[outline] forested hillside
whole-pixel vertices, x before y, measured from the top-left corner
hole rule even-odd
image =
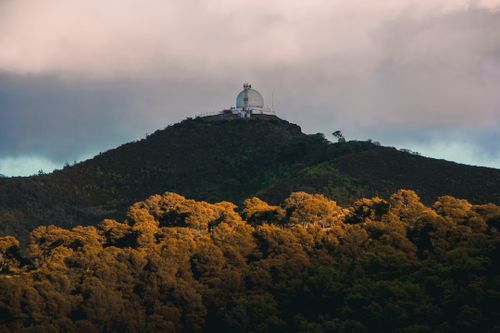
[[[447,194],[466,199],[474,203],[500,203],[500,170],[467,166],[449,162],[421,157],[369,142],[353,141],[342,143],[330,143],[321,134],[307,135],[302,133],[300,127],[283,120],[269,120],[253,119],[209,122],[202,119],[189,119],[158,131],[141,141],[129,143],[101,154],[92,159],[49,174],[23,178],[0,178],[0,235],[17,235],[24,243],[30,230],[39,225],[54,224],[67,227],[94,224],[107,217],[122,218],[126,207],[153,194],[171,191],[197,199],[212,202],[226,200],[237,203],[252,195],[258,195],[271,203],[278,203],[294,191],[322,193],[342,204],[348,205],[358,198],[376,195],[386,197],[400,188],[415,189],[425,203],[432,203],[438,196]]]
[[[32,232],[27,252],[20,251],[18,240],[12,237],[0,237],[0,332],[251,332],[260,333],[283,332],[323,333],[334,332],[498,332],[500,328],[498,313],[500,282],[500,237],[500,207],[493,204],[477,205],[448,196],[440,197],[430,208],[421,203],[414,191],[401,190],[385,200],[378,198],[356,200],[352,206],[344,208],[320,194],[293,193],[279,206],[273,206],[255,197],[245,200],[239,208],[228,202],[212,204],[187,199],[175,193],[156,195],[132,205],[123,221],[107,219],[95,226],[79,226],[72,229],[41,227]]]

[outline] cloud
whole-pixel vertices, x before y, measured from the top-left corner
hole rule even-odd
[[[199,82],[193,81],[189,82],[168,80],[150,80],[146,81],[118,80],[104,81],[63,79],[52,76],[17,76],[0,74],[0,158],[17,158],[27,156],[36,156],[40,158],[47,158],[59,165],[81,159],[129,141],[141,138],[155,130],[164,127],[173,122],[208,111],[219,110],[221,102],[226,106],[231,105],[233,92],[219,99],[228,89],[216,83],[208,85],[206,81]],[[194,91],[197,98],[193,98]]]
[[[4,176],[8,177],[13,176],[30,176],[38,173],[39,172],[46,172],[54,169],[59,166],[49,159],[32,156],[22,156],[24,157],[12,158],[0,158],[0,170],[2,170]]]
[[[251,81],[265,96],[270,105],[270,95],[274,92],[276,109],[282,117],[301,124],[306,131],[330,133],[340,128],[351,138],[372,138],[392,145],[428,151],[434,157],[445,144],[457,146],[447,157],[459,161],[497,166],[499,151],[500,103],[500,0],[469,1],[459,0],[387,0],[374,2],[338,0],[274,0],[192,0],[180,1],[134,0],[85,1],[71,0],[5,0],[0,2],[0,158],[34,156],[57,164],[82,158],[138,137],[185,117],[230,106],[243,81]]]
[[[99,77],[129,75],[133,77],[144,74],[151,75],[161,70],[169,70],[169,75],[185,77],[186,72],[218,73],[222,66],[235,70],[245,63],[262,68],[279,64],[298,65],[305,62],[334,57],[346,61],[358,58],[370,66],[371,60],[366,58],[365,52],[373,53],[372,31],[389,20],[403,18],[439,17],[457,11],[473,8],[495,9],[500,1],[426,0],[388,0],[371,3],[365,1],[295,0],[254,1],[244,0],[202,0],[174,1],[140,0],[110,0],[105,2],[94,0],[43,0],[35,2],[27,0],[8,0],[1,3],[0,44],[0,68],[8,71],[24,73],[74,73]]]

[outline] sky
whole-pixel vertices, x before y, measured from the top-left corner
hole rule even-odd
[[[388,0],[370,1],[348,0],[54,0],[0,0],[0,175],[24,176],[74,163],[192,116],[217,111],[232,105],[244,82],[249,82],[264,95],[268,105],[274,95],[274,109],[280,117],[300,125],[305,133],[323,133],[332,140],[332,131],[341,130],[347,139],[379,141],[383,145],[414,150],[424,155],[468,164],[500,168],[500,0]]]

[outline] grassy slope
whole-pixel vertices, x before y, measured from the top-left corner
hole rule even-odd
[[[443,160],[434,159],[401,152],[395,149],[386,147],[376,148],[357,152],[352,154],[332,156],[328,161],[306,168],[284,179],[261,191],[261,197],[273,201],[283,199],[285,192],[300,190],[323,193],[344,204],[348,204],[359,197],[381,196],[385,197],[399,189],[410,189],[415,190],[426,204],[434,202],[438,196],[448,194],[460,198],[464,198],[474,203],[500,202],[500,170],[491,168],[469,166]]]

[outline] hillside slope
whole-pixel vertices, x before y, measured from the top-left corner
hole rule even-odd
[[[467,166],[449,162],[416,156],[366,142],[330,143],[321,135],[306,135],[301,132],[300,127],[283,120],[261,120],[257,119],[209,122],[199,119],[189,119],[159,131],[138,142],[129,143],[99,155],[92,159],[50,174],[32,177],[0,179],[0,234],[12,234],[24,239],[28,231],[39,225],[55,224],[66,227],[82,224],[94,224],[107,217],[121,218],[127,206],[152,194],[171,191],[200,200],[212,202],[230,200],[236,203],[256,193],[272,203],[279,202],[291,192],[299,190],[323,193],[345,205],[362,196],[386,195],[400,188],[415,189],[426,204],[434,201],[438,195],[447,194],[467,199],[474,203],[500,202],[500,170]]]
[[[287,178],[281,180],[260,192],[260,196],[271,201],[282,200],[289,193],[293,191],[306,191],[312,193],[322,193],[343,203],[349,203],[361,196],[377,196],[386,197],[399,189],[411,189],[419,193],[425,203],[430,204],[443,194],[450,194],[477,203],[483,203],[492,202],[497,204],[500,200],[500,170],[489,168],[470,166],[442,160],[418,156],[387,147],[372,147],[374,148],[353,153],[331,156],[327,161],[303,169]],[[354,144],[351,142],[343,144],[335,144],[337,146]]]

